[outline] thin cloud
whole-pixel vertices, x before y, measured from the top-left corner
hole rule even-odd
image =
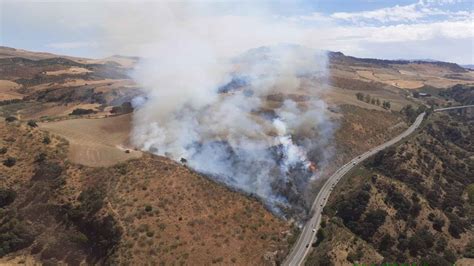
[[[466,1],[432,0],[425,0],[406,5],[387,6],[379,9],[354,12],[325,13],[316,9],[306,12],[289,13],[281,11],[282,7],[277,5],[272,10],[246,10],[241,7],[233,9],[226,7],[225,12],[216,5],[203,3],[201,5],[175,4],[193,10],[206,7],[206,12],[188,12],[186,16],[177,11],[172,16],[178,16],[180,24],[186,25],[192,31],[202,35],[212,41],[215,50],[219,55],[234,56],[250,48],[281,43],[293,43],[315,48],[342,52],[356,56],[388,58],[395,52],[382,48],[387,46],[400,48],[397,57],[403,57],[403,51],[407,51],[407,59],[412,59],[405,45],[392,45],[408,42],[412,45],[423,45],[416,58],[427,58],[431,55],[438,55],[443,44],[446,48],[442,58],[461,63],[471,64],[473,59],[472,41],[474,37],[473,17],[474,11],[466,5]],[[30,5],[30,9],[19,3],[4,5],[6,14],[16,14],[3,17],[3,45],[35,49],[46,48],[50,52],[56,52],[72,54],[82,51],[81,56],[96,55],[102,57],[114,54],[130,54],[141,56],[142,47],[151,46],[150,39],[161,33],[160,29],[166,21],[161,21],[156,15],[159,9],[154,2],[113,2],[95,1],[93,2],[71,4],[45,3]],[[456,49],[450,49],[455,42],[463,43]],[[436,53],[432,52],[433,43],[437,45]],[[135,12],[142,15],[130,18]]]
[[[416,21],[426,16],[426,14],[417,9],[417,5],[415,3],[410,5],[402,6],[397,6],[379,9],[371,11],[353,12],[336,12],[330,16],[335,19],[347,20],[352,22],[365,21],[377,21],[386,23],[387,22],[414,21]]]
[[[384,24],[389,23],[405,23],[424,22],[438,20],[461,20],[471,18],[472,20],[472,12],[468,11],[450,11],[445,8],[441,9],[439,7],[449,4],[455,3],[458,1],[421,1],[417,3],[407,5],[388,7],[368,11],[352,12],[337,12],[330,15],[330,17],[334,19],[347,21],[358,24],[374,23],[376,22]]]

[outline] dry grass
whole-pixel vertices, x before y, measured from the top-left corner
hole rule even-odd
[[[129,149],[130,153],[125,153],[128,142],[130,129],[130,115],[119,116],[100,119],[74,119],[55,122],[40,123],[40,128],[61,136],[67,139],[70,144],[70,148],[68,156],[72,162],[88,166],[108,166],[133,158],[137,158],[141,156],[141,152]]]
[[[71,114],[73,110],[78,108],[85,109],[91,109],[98,112],[97,114],[92,116],[109,114],[109,112],[100,112],[99,108],[101,104],[93,103],[94,104],[86,103],[85,104],[79,103],[60,104],[52,103],[43,103],[32,107],[24,109],[19,112],[20,118],[26,120],[30,119],[39,120],[47,120],[65,118],[69,118],[69,114]]]
[[[399,114],[382,111],[369,110],[351,105],[343,105],[341,108],[341,115],[339,122],[339,127],[335,135],[338,153],[337,160],[341,160],[340,163],[344,162],[392,138],[400,133],[408,127]]]
[[[4,80],[0,80],[0,101],[4,100],[19,99],[23,98],[23,95],[17,92],[17,89],[21,88],[20,87],[20,85],[12,81]]]
[[[460,266],[470,266],[474,265],[474,258],[463,258],[456,261],[455,265]]]
[[[327,229],[327,237],[320,246],[314,250],[311,256],[314,260],[326,254],[330,254],[331,261],[337,265],[345,265],[350,263],[344,259],[348,254],[356,248],[371,248],[375,254],[367,257],[367,251],[362,252],[361,263],[380,263],[384,251],[380,251],[378,246],[383,236],[387,234],[397,241],[402,234],[411,237],[425,227],[435,238],[438,244],[441,238],[448,240],[445,250],[453,250],[457,257],[461,257],[467,244],[473,239],[473,231],[469,228],[456,239],[448,229],[451,223],[449,216],[454,214],[437,205],[430,204],[428,197],[412,184],[416,182],[413,177],[405,180],[397,178],[400,174],[391,177],[366,167],[359,167],[345,176],[334,189],[325,208],[324,218],[329,224],[328,228],[339,227],[335,230]],[[432,147],[423,144],[430,143],[435,143],[424,130],[395,147],[410,159],[405,159],[393,166],[393,173],[400,169],[407,169],[420,173],[423,181],[420,182],[426,190],[433,186],[441,186],[436,192],[439,198],[446,199],[446,191],[444,187],[448,181],[449,172],[444,172],[445,168],[454,162],[449,160],[438,161],[428,167],[424,166],[424,161],[438,157],[430,157],[428,153],[433,152]],[[387,212],[385,220],[368,242],[360,240],[353,241],[355,235],[342,225],[342,221],[337,215],[338,203],[345,200],[357,200],[350,196],[368,186],[370,198],[365,211],[366,214],[370,210],[383,210]],[[396,215],[401,209],[387,199],[388,191],[396,191],[402,197],[411,201],[410,206],[414,206],[413,194],[417,196],[420,209],[416,215],[406,210],[402,211],[408,218],[403,218]],[[426,258],[422,256],[414,257],[405,252],[406,258],[397,257],[398,263],[405,262],[415,262]],[[433,218],[429,219],[430,215],[441,218],[445,223],[439,231],[435,230],[433,226]],[[440,117],[438,115],[429,117],[431,123],[438,119],[449,124],[447,117]],[[461,259],[455,265],[470,265],[473,259]],[[469,217],[471,207],[466,206],[461,217]],[[398,246],[394,243],[390,255],[396,254]],[[440,154],[447,154],[447,152],[439,147],[434,150]],[[450,147],[454,154],[459,154],[456,148]],[[337,239],[344,239],[342,245],[338,244]],[[393,155],[389,158],[394,158],[399,155]],[[439,176],[433,173],[444,173]],[[453,189],[450,193],[458,193]],[[355,121],[353,117],[350,121]],[[442,204],[447,204],[445,200]],[[413,157],[408,156],[410,153]]]
[[[360,248],[362,256],[358,262],[370,265],[374,263],[378,265],[382,262],[383,258],[377,251],[363,240],[354,236],[354,234],[346,228],[341,225],[339,220],[335,219],[325,219],[327,225],[323,229],[326,239],[320,246],[311,253],[307,259],[306,265],[318,265],[317,260],[326,255],[330,258],[333,265],[355,265],[347,260],[349,253],[355,252]]]
[[[46,71],[45,74],[48,75],[62,75],[66,74],[73,75],[78,75],[93,72],[85,68],[77,67],[72,67],[67,69],[54,71]]]
[[[115,79],[88,80],[77,78],[72,79],[70,78],[66,78],[58,82],[45,83],[34,86],[29,87],[29,90],[34,91],[44,90],[47,89],[54,88],[73,87],[90,85],[95,87],[104,86],[110,86],[116,84],[124,84],[122,83],[128,84],[132,81],[129,80]]]
[[[39,60],[44,59],[61,57],[66,58],[77,61],[81,61],[81,58],[65,56],[60,56],[60,55],[42,52],[36,52],[19,49],[11,48],[2,46],[1,48],[0,46],[0,58],[7,58],[20,57],[29,59],[34,60]]]
[[[367,109],[382,111],[386,112],[388,111],[382,108],[383,107],[367,103],[363,101],[357,100],[356,95],[359,92],[366,94],[370,94],[371,97],[378,98],[381,102],[385,101],[389,101],[391,104],[391,110],[398,111],[408,104],[412,104],[403,94],[399,93],[395,93],[392,91],[381,88],[380,90],[372,90],[368,91],[360,90],[352,90],[342,89],[334,86],[331,90],[327,91],[323,97],[330,105],[352,105]]]
[[[139,59],[129,57],[115,56],[112,56],[101,59],[97,59],[87,60],[87,63],[96,64],[103,64],[112,62],[115,63],[119,64],[122,67],[127,68],[131,68],[135,66],[137,64],[138,60]]]
[[[362,79],[365,79],[379,82],[403,89],[414,89],[424,86],[423,79],[422,79],[416,75],[404,75],[399,72],[384,73],[377,69],[366,69],[362,70],[355,71]]]
[[[425,85],[430,85],[436,87],[442,87],[444,88],[458,84],[470,83],[474,82],[474,77],[473,72],[461,73],[456,73],[457,77],[450,77],[445,76],[453,73],[445,68],[431,64],[414,64],[400,65],[392,65],[393,69],[377,68],[358,68],[356,72],[360,79],[375,81],[403,89],[416,89],[424,86]]]
[[[117,249],[109,260],[115,262],[133,265],[154,263],[207,265],[216,264],[255,265],[272,264],[274,260],[283,260],[288,245],[287,238],[291,231],[291,225],[279,219],[266,210],[259,201],[228,189],[166,158],[146,154],[141,158],[127,161],[111,167],[90,168],[66,162],[67,142],[50,134],[52,142],[48,145],[42,142],[44,136],[49,135],[43,129],[31,128],[20,122],[8,124],[0,122],[0,132],[3,137],[0,142],[0,146],[8,147],[8,152],[0,157],[12,156],[18,160],[14,167],[0,166],[4,178],[0,179],[0,186],[13,188],[18,191],[31,189],[31,177],[34,173],[36,164],[35,160],[41,152],[47,153],[47,160],[63,160],[65,184],[58,190],[48,193],[50,204],[76,203],[79,193],[89,187],[98,187],[103,189],[106,194],[105,203],[102,212],[111,214],[124,232]],[[54,219],[49,218],[50,223],[34,226],[39,234],[30,247],[6,256],[0,263],[11,263],[43,261],[40,254],[31,254],[31,248],[42,242],[45,246],[58,245],[69,232],[63,225],[56,223]],[[123,125],[111,119],[111,123],[102,123],[103,131],[114,132]],[[76,252],[70,247],[66,247],[67,253]],[[29,213],[32,219],[36,218],[37,213]],[[26,197],[21,194],[20,202]],[[31,204],[41,204],[34,200]]]
[[[220,185],[200,176],[192,171],[164,158],[146,154],[140,159],[115,166],[116,171],[104,170],[95,170],[87,174],[91,179],[107,177],[110,181],[109,186],[110,209],[114,212],[125,232],[119,250],[114,254],[118,263],[154,262],[169,264],[173,262],[180,264],[208,265],[213,264],[264,265],[264,256],[276,251],[281,259],[287,247],[286,238],[290,228],[288,224],[271,215],[257,200],[245,197]]]
[[[35,266],[39,266],[44,265],[38,260],[30,255],[19,255],[21,256],[16,256],[10,257],[12,256],[8,256],[1,258],[0,259],[0,265],[5,266],[15,266],[20,265]]]

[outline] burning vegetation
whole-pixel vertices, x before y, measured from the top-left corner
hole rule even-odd
[[[323,168],[331,156],[330,149],[332,133],[335,127],[329,118],[326,104],[319,96],[328,88],[323,81],[326,67],[326,53],[298,46],[282,45],[251,50],[237,58],[225,63],[203,58],[168,58],[165,54],[160,59],[160,69],[166,73],[147,75],[140,73],[135,74],[147,90],[145,101],[135,109],[132,141],[140,148],[178,161],[184,157],[189,167],[233,188],[260,197],[275,213],[304,220],[309,204],[302,198],[310,181],[319,178],[318,166]],[[190,63],[204,66],[189,77],[191,69],[175,66]],[[151,72],[146,62],[140,69]],[[184,83],[179,75],[188,76]],[[145,85],[152,83],[160,85],[151,87]],[[312,160],[307,155],[311,150]],[[263,56],[266,60],[256,60]],[[221,69],[216,76],[216,68]],[[260,113],[254,110],[267,110]]]

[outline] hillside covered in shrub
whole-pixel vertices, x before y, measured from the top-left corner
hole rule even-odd
[[[407,140],[394,147],[379,152],[358,169],[347,176],[331,195],[330,202],[325,209],[324,226],[318,234],[322,240],[315,242],[317,247],[308,261],[310,265],[325,265],[338,262],[351,263],[427,263],[431,265],[451,265],[461,257],[473,258],[474,234],[472,228],[474,220],[474,204],[469,200],[474,176],[474,120],[459,115],[444,113],[433,113],[421,130]]]

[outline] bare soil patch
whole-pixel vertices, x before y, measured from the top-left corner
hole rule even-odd
[[[46,71],[45,74],[48,75],[64,75],[62,74],[76,75],[88,73],[93,72],[85,68],[77,67],[72,67],[64,70],[50,71]]]
[[[416,89],[428,85],[436,87],[440,87],[444,88],[458,84],[474,83],[474,77],[472,72],[462,73],[454,73],[445,68],[426,64],[409,64],[407,65],[393,65],[394,69],[374,68],[362,68],[355,71],[359,77],[352,77],[358,79],[375,81],[396,87],[402,89]]]

